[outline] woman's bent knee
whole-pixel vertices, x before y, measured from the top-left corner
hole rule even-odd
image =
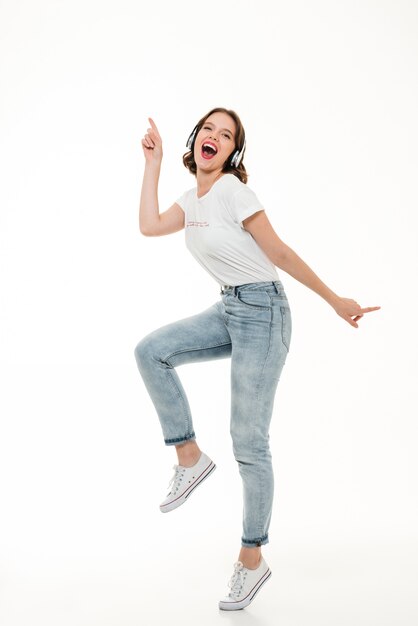
[[[134,354],[138,367],[146,363],[151,357],[151,343],[148,339],[148,335],[138,342],[134,350]]]

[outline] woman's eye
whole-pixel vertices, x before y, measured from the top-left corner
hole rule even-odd
[[[231,138],[227,133],[223,133],[223,137],[224,136],[229,139]],[[204,131],[206,129],[211,130],[211,128],[206,126],[203,127]]]

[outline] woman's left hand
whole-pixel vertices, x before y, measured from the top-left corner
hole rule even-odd
[[[359,304],[352,299],[340,297],[339,296],[335,303],[332,305],[338,315],[339,315],[351,325],[356,328],[358,328],[357,321],[366,313],[377,310],[381,308],[380,306],[361,308]]]

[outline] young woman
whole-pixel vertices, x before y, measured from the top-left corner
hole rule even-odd
[[[231,402],[230,429],[234,454],[243,483],[243,530],[240,550],[229,585],[229,593],[218,603],[221,609],[234,610],[246,607],[272,574],[261,553],[261,546],[267,543],[272,507],[274,482],[269,441],[269,428],[277,385],[289,350],[291,337],[291,313],[285,291],[276,271],[276,265],[325,299],[344,320],[354,327],[365,313],[377,310],[379,306],[362,308],[352,299],[340,297],[330,290],[295,252],[279,239],[255,193],[247,185],[247,175],[243,162],[246,135],[236,111],[216,107],[199,120],[187,142],[188,151],[183,157],[184,164],[195,177],[197,186],[188,190],[166,211],[159,214],[158,183],[162,158],[162,140],[153,119],[142,142],[145,166],[140,203],[139,224],[141,233],[146,236],[163,236],[185,228],[186,245],[195,258],[220,286],[220,299],[202,312],[166,325],[148,334],[135,347],[135,356],[138,368],[159,417],[166,445],[175,446],[178,460],[170,485],[170,492],[160,506],[161,512],[168,512],[183,504],[199,485],[212,474],[216,465],[197,445],[189,404],[175,367],[182,364],[231,357]]]

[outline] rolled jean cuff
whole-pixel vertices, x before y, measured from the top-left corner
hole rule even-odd
[[[193,430],[192,433],[188,434],[183,437],[164,439],[165,443],[167,446],[172,445],[178,445],[185,442],[190,440],[194,440],[196,436]]]
[[[258,547],[265,544],[269,543],[269,541],[268,534],[267,534],[263,536],[255,539],[248,539],[248,540],[242,537],[241,541],[243,547],[250,547],[248,548]]]

